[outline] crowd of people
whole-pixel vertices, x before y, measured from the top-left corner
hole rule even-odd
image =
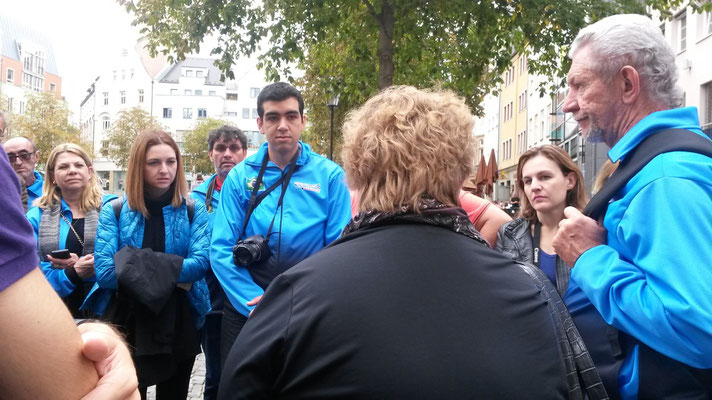
[[[156,384],[157,399],[186,399],[192,367],[201,347],[206,359],[205,399],[256,398],[624,398],[710,398],[712,392],[712,247],[707,243],[712,235],[712,141],[701,131],[695,107],[683,107],[672,51],[650,18],[618,14],[583,28],[572,44],[565,111],[573,114],[587,140],[608,144],[610,164],[598,177],[595,195],[589,202],[581,170],[559,146],[545,145],[527,150],[518,160],[516,184],[522,199],[515,220],[496,206],[461,189],[474,164],[473,117],[463,99],[448,91],[399,86],[388,87],[348,114],[343,129],[343,168],[315,152],[300,138],[306,124],[302,94],[287,82],[268,85],[257,96],[258,126],[267,142],[247,158],[247,137],[236,127],[224,126],[209,133],[206,145],[216,172],[189,191],[180,150],[169,134],[158,129],[141,132],[131,146],[124,196],[102,195],[89,154],[76,144],[60,144],[48,156],[43,175],[35,170],[39,152],[28,137],[6,139],[0,159],[1,201],[7,211],[0,232],[0,315],[6,318],[0,350],[0,397],[79,398],[146,398],[147,388]],[[51,332],[56,342],[26,348]],[[90,322],[73,329],[70,315],[79,322],[95,318],[111,325]],[[0,132],[7,122],[0,114]]]

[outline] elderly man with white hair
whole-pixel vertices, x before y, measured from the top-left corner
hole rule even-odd
[[[573,269],[571,275],[606,321],[618,330],[617,338],[610,346],[621,348],[622,362],[617,366],[620,393],[623,398],[682,398],[709,399],[712,395],[712,238],[712,142],[701,131],[696,107],[681,107],[684,98],[677,84],[677,71],[674,54],[655,23],[641,15],[615,15],[583,28],[571,47],[572,64],[568,76],[569,91],[563,111],[572,113],[589,142],[603,141],[610,147],[609,158],[622,164],[582,213],[569,206],[554,242],[555,251]]]

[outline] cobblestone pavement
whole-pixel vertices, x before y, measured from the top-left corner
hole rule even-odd
[[[200,353],[197,357],[191,375],[191,379],[188,392],[188,400],[199,400],[203,399],[203,394],[205,378],[205,363],[204,354]],[[147,395],[147,400],[155,400],[155,386],[153,386],[148,388]]]

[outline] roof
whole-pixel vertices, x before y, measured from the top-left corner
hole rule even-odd
[[[45,57],[45,61],[44,66],[45,72],[59,76],[56,61],[54,56],[53,47],[48,37],[36,30],[20,23],[6,16],[0,15],[0,51],[2,55],[16,60],[21,61],[17,46],[17,42],[26,42],[39,47],[44,51]]]
[[[204,58],[186,58],[185,60],[178,62],[169,68],[159,76],[158,81],[165,83],[178,83],[181,74],[182,68],[207,68],[208,72],[205,78],[205,85],[224,85],[224,82],[221,82],[220,78],[221,72],[214,64],[215,60]]]

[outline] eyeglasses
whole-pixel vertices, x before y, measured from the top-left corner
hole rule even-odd
[[[11,153],[7,154],[9,160],[11,164],[15,163],[18,157],[23,161],[30,161],[32,156],[36,153],[33,152],[21,152],[17,154]]]

